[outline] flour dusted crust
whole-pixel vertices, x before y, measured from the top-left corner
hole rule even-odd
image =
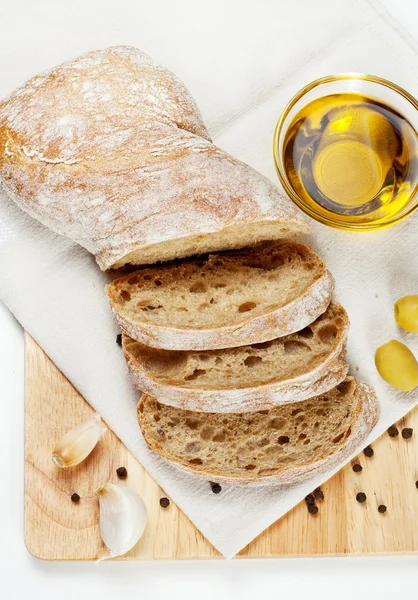
[[[275,239],[310,231],[301,214],[266,178],[212,144],[194,100],[176,76],[138,49],[120,46],[88,53],[31,79],[0,104],[0,178],[5,189],[21,208],[55,231],[71,238],[94,254],[102,270],[120,267],[127,263],[147,264],[225,248],[236,248],[267,239]]]
[[[358,382],[355,396],[356,404],[353,410],[355,416],[350,435],[343,442],[333,453],[319,460],[307,463],[301,466],[294,467],[290,464],[288,468],[272,473],[267,476],[261,476],[242,478],[225,477],[219,472],[202,471],[192,465],[188,466],[173,461],[171,456],[164,452],[164,448],[158,448],[152,442],[149,447],[182,471],[191,472],[207,480],[229,484],[259,486],[273,485],[282,486],[295,484],[308,478],[328,472],[345,463],[354,453],[362,448],[368,435],[378,421],[379,413],[379,403],[374,389],[364,382]],[[149,444],[148,433],[142,423],[139,409],[138,412],[138,421],[147,442]],[[146,401],[148,397],[144,396],[141,401]]]

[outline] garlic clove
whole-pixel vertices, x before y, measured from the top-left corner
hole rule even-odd
[[[59,441],[55,447],[52,454],[52,460],[56,466],[63,468],[76,466],[82,462],[92,451],[106,430],[101,424],[101,417],[97,413],[94,417],[80,424],[66,433]]]
[[[98,496],[100,508],[100,534],[104,543],[109,550],[109,554],[98,560],[102,560],[108,558],[121,556],[130,550],[140,539],[145,529],[147,522],[147,510],[144,503],[138,494],[127,488],[116,484],[107,483],[95,492]]]

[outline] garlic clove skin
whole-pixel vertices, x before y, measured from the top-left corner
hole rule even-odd
[[[129,489],[116,484],[107,483],[95,492],[98,496],[100,508],[100,534],[104,543],[109,551],[109,555],[103,557],[99,560],[121,556],[128,552],[140,539],[145,529],[147,522],[147,510],[145,505],[140,496]]]
[[[63,468],[72,467],[81,463],[92,451],[106,430],[107,429],[102,427],[100,414],[96,414],[94,417],[80,424],[69,431],[59,440],[54,449],[52,455],[52,460],[56,466]]]

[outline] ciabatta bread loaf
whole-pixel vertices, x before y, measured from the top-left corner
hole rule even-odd
[[[123,336],[123,348],[134,382],[139,389],[156,398],[159,402],[187,410],[213,412],[243,412],[270,409],[277,405],[304,400],[328,391],[345,379],[349,366],[345,358],[345,346],[348,329],[348,317],[342,306],[332,303],[325,313],[302,331],[267,342],[230,349],[202,351],[173,351],[154,349],[138,342],[127,336]]]
[[[265,239],[277,239],[310,231],[297,208],[264,177],[212,144],[198,109],[187,89],[175,75],[136,48],[120,46],[88,53],[31,79],[0,104],[0,180],[6,190],[21,208],[55,231],[69,237],[92,252],[103,270],[121,267],[127,263],[142,265],[221,249],[242,247]]]
[[[298,331],[311,323],[325,311],[331,300],[334,285],[332,277],[319,257],[306,246],[290,242],[272,242],[255,247],[144,269],[115,280],[106,289],[112,309],[123,332],[144,344],[152,347],[173,350],[201,350],[226,348],[263,342]]]
[[[342,463],[362,445],[378,418],[378,402],[373,388],[350,377],[329,392],[308,400],[275,408],[269,411],[230,414],[206,413],[187,411],[161,404],[147,394],[142,397],[138,406],[138,421],[145,439],[151,450],[179,466],[200,474],[213,481],[226,481],[232,483],[257,483],[290,484],[312,475],[329,470]]]

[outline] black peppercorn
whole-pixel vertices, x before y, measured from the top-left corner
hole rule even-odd
[[[212,483],[211,481],[211,488],[213,493],[218,494],[220,493],[222,489],[220,485],[217,483]]]
[[[393,438],[398,436],[399,435],[399,431],[395,425],[392,425],[387,431],[389,436]]]
[[[315,489],[313,493],[315,499],[318,500],[323,500],[324,498],[324,494],[320,487],[319,487]]]
[[[378,512],[382,514],[386,512],[387,511],[387,507],[384,505],[379,505],[378,508]]]
[[[166,497],[160,498],[160,502],[159,500],[160,506],[163,508],[167,508],[170,504],[170,500]]]
[[[411,428],[403,428],[401,434],[402,432],[402,437],[405,439],[409,439],[412,437],[413,433],[413,429]]]
[[[365,456],[370,458],[371,457],[374,455],[374,451],[371,446],[367,446],[364,450],[363,452]]]
[[[417,490],[418,488],[418,481],[416,481],[415,483]]]
[[[124,479],[127,477],[128,473],[126,468],[124,467],[119,467],[116,471],[118,477]]]
[[[116,338],[116,342],[120,347],[122,344],[122,334],[118,334]]]
[[[319,509],[318,508],[316,505],[312,504],[308,504],[308,512],[313,515],[317,514]]]
[[[358,464],[354,464],[352,468],[354,472],[358,473],[362,471],[363,467],[360,464],[356,463]]]
[[[73,493],[71,496],[71,501],[75,503],[78,503],[80,501],[80,497],[77,493]]]
[[[313,505],[315,503],[315,499],[313,493],[309,494],[305,497],[305,502],[309,505]]]
[[[359,503],[363,503],[365,502],[367,498],[365,493],[361,492],[360,492],[356,494],[356,499]]]

